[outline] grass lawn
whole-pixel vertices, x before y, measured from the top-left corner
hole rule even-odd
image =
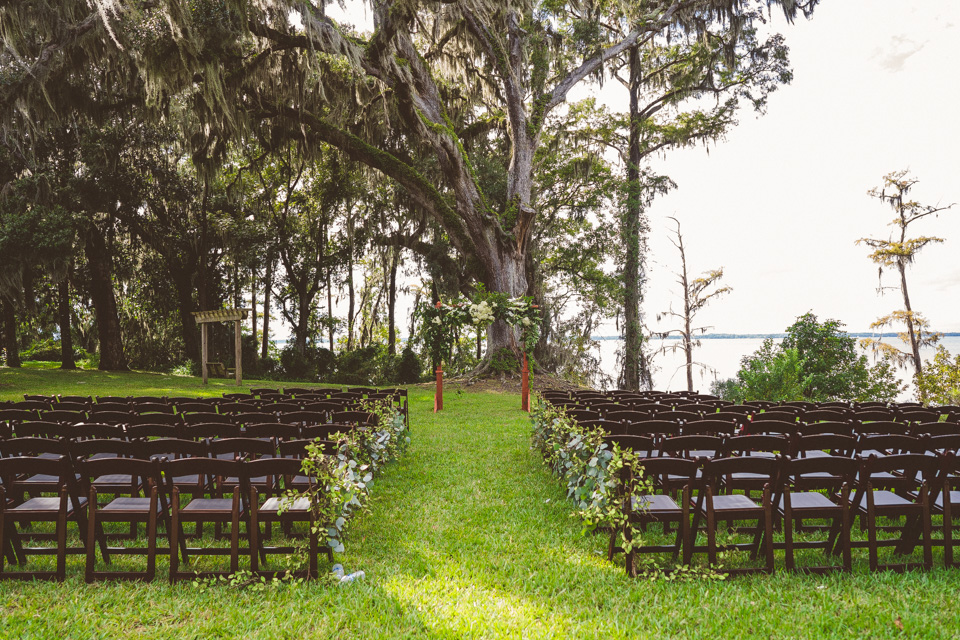
[[[344,553],[337,556],[348,572],[364,569],[367,579],[343,586],[321,582],[277,587],[259,593],[220,586],[201,592],[188,582],[171,588],[165,581],[166,563],[161,561],[153,584],[113,583],[83,584],[81,558],[71,558],[66,584],[0,582],[0,638],[350,638],[533,638],[916,637],[931,638],[960,636],[960,609],[955,604],[960,571],[868,574],[859,560],[853,575],[795,576],[779,570],[777,575],[739,578],[725,582],[628,580],[621,565],[606,562],[604,537],[583,537],[560,483],[529,448],[529,422],[515,394],[447,393],[444,413],[432,414],[432,392],[410,390],[412,441],[406,457],[389,467],[374,486],[369,511],[352,523]],[[148,374],[113,374],[0,369],[0,399],[20,399],[23,393],[216,395],[237,387],[225,382],[204,390],[198,379]]]

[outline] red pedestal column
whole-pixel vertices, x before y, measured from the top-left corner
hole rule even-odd
[[[442,364],[436,368],[436,387],[434,411],[439,413],[443,408],[443,375]]]
[[[529,369],[527,356],[524,352],[523,358],[521,400],[521,407],[523,411],[530,412],[529,391]]]

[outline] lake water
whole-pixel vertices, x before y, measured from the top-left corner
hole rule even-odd
[[[712,380],[733,378],[740,367],[740,359],[753,353],[762,346],[763,338],[711,338],[701,340],[701,346],[694,349],[694,361],[707,365],[713,371],[707,371],[702,368],[694,367],[694,389],[708,394]],[[684,368],[685,356],[681,350],[659,354],[654,359],[653,383],[656,390],[674,391],[687,389]],[[615,382],[617,372],[616,351],[623,345],[620,339],[598,340],[601,368],[604,373],[612,376]],[[960,352],[960,336],[946,336],[939,341],[953,356]],[[936,348],[921,349],[921,357],[925,360],[932,359]],[[897,374],[903,382],[911,382],[913,374],[901,369]],[[900,401],[913,399],[915,391],[911,383],[907,392],[900,397]],[[662,344],[670,345],[679,344],[677,339],[653,342],[654,350]],[[774,342],[781,341],[775,338]]]

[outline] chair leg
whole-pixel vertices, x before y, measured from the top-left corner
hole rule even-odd
[[[949,567],[953,566],[952,516],[952,509],[950,497],[951,489],[949,482],[945,482],[943,489],[943,528],[944,550],[944,566]]]
[[[921,502],[923,534],[923,547],[924,569],[929,570],[933,567],[932,550],[932,520],[930,511],[929,496],[929,491],[925,482],[922,487],[920,496]]]
[[[877,526],[873,492],[871,487],[868,484],[867,499],[867,509],[866,514],[867,520],[866,524],[868,533],[868,545],[870,570],[874,572],[878,570]],[[861,526],[863,523],[864,514],[861,513]]]
[[[849,498],[849,490],[844,488],[841,492],[841,525],[840,542],[843,561],[843,570],[848,573],[852,571],[851,534],[850,509]]]
[[[794,534],[794,523],[792,509],[792,503],[789,491],[785,491],[783,495],[784,510],[783,523],[783,529],[785,541],[784,547],[785,551],[784,555],[785,567],[788,571],[795,571],[794,546],[793,547]]]
[[[770,490],[769,485],[766,485],[762,494],[763,505],[764,509],[764,545],[766,560],[766,569],[769,574],[773,574],[775,570],[774,560],[773,537],[773,519]]]
[[[716,558],[717,554],[716,543],[716,526],[715,515],[713,507],[713,501],[712,490],[708,486],[706,499],[707,507],[707,520],[708,554],[708,564],[712,567],[716,565]]]
[[[157,514],[157,505],[158,499],[156,487],[152,487],[150,495],[150,509],[147,521],[146,531],[147,537],[147,567],[145,577],[145,581],[153,581],[156,571],[156,558],[157,536],[158,521]]]
[[[260,552],[260,532],[259,528],[256,489],[251,487],[250,489],[248,534],[249,542],[250,570],[255,574],[259,569],[258,563]],[[239,486],[237,490],[239,493]]]
[[[87,521],[86,542],[85,548],[86,553],[85,564],[85,582],[89,584],[94,581],[95,554],[96,542],[97,508],[97,491],[95,487],[91,486],[88,498],[89,510]]]
[[[57,552],[56,581],[61,582],[65,581],[66,563],[66,543],[67,513],[68,496],[66,485],[61,488],[60,506],[57,523]]]
[[[231,572],[236,573],[239,569],[239,534],[240,512],[240,491],[238,486],[233,493],[233,510],[231,524],[231,559],[230,568]]]
[[[171,518],[169,536],[169,580],[171,584],[175,583],[178,577],[180,552],[179,545],[181,534],[181,527],[179,517],[179,491],[175,486],[171,493]],[[187,555],[185,546],[183,550],[184,561],[186,561]]]

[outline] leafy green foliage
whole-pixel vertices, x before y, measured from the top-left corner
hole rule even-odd
[[[736,379],[713,385],[712,390],[725,398],[737,401],[761,400],[778,401],[810,400],[816,402],[834,400],[865,401],[893,401],[901,391],[893,366],[887,359],[870,366],[866,355],[858,351],[855,339],[842,331],[843,323],[831,319],[820,323],[814,313],[806,313],[787,329],[787,335],[779,345],[768,339],[764,341],[760,349],[752,355],[743,358]]]
[[[918,390],[918,396],[922,397],[929,405],[955,405],[960,404],[960,354],[951,360],[951,354],[940,344],[932,361],[926,361],[920,375],[915,380]]]

